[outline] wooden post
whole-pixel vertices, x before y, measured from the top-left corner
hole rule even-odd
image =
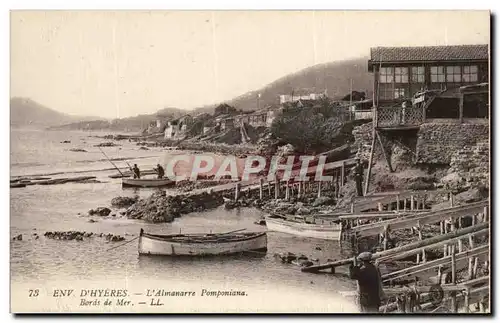
[[[276,179],[275,182],[275,199],[278,199],[280,195],[280,188],[279,186],[280,184],[278,179]]]
[[[464,95],[465,94],[461,93],[459,103],[459,121],[461,125],[463,122],[463,111],[464,99]]]
[[[484,220],[482,221],[486,222],[489,222],[489,211],[488,206],[485,206],[483,210],[483,214]]]
[[[422,226],[420,225],[420,221],[418,221],[417,224],[419,240],[423,240],[422,231]],[[424,247],[422,250],[422,262],[426,263],[426,252]],[[419,257],[418,256],[417,254],[417,260]]]
[[[397,203],[396,207],[396,211],[399,212],[400,210],[400,198],[399,193],[396,197],[396,205]]]
[[[260,181],[259,192],[259,196],[260,200],[263,200],[263,191],[264,179],[262,178],[260,178],[259,183]]]
[[[376,131],[375,128],[375,124],[374,124],[372,132],[372,139],[371,150],[369,160],[368,170],[366,179],[365,184],[364,193],[365,197],[368,193],[369,183],[371,175],[372,166],[374,151]]]
[[[471,272],[473,272],[472,279],[475,279],[477,275],[478,265],[479,260],[478,257],[474,257],[473,271]]]
[[[469,305],[470,298],[469,293],[470,295],[470,289],[471,288],[467,287],[464,293],[465,294],[464,297],[465,297],[464,302],[465,311],[466,313],[470,313],[470,303]]]
[[[469,257],[471,258],[468,258],[468,279],[471,280],[473,279],[473,264],[474,260],[473,257]]]
[[[267,185],[269,198],[271,198],[271,183],[269,182],[267,182]]]
[[[383,211],[383,207],[382,203],[379,202],[377,205],[378,207],[378,211],[381,212]]]
[[[412,194],[410,197],[410,210],[413,211],[414,209],[414,197]]]
[[[451,270],[452,284],[456,284],[456,262],[455,249],[455,245],[452,245],[451,248]]]
[[[384,250],[387,250],[388,248],[388,242],[390,238],[389,236],[390,234],[390,230],[389,232],[390,227],[387,225],[385,225],[384,228],[384,235],[383,246]]]
[[[286,184],[285,191],[285,200],[290,200],[290,185],[289,180],[287,180],[285,186]]]
[[[354,202],[351,202],[350,209],[351,209],[351,213],[354,214]]]
[[[318,181],[318,189],[317,196],[318,198],[321,197],[321,193],[322,183],[321,181]]]
[[[340,177],[340,186],[343,187],[345,183],[345,161],[342,162]]]
[[[454,199],[453,194],[451,191],[449,194],[450,207],[454,207]]]
[[[444,221],[440,221],[440,234],[444,234],[444,231],[445,225]]]
[[[235,190],[235,201],[239,201],[238,200],[240,196],[241,187],[241,183],[236,183]]]
[[[302,183],[300,180],[298,183],[298,191],[297,196],[299,199],[302,195]]]

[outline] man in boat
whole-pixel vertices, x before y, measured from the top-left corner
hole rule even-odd
[[[134,164],[134,167],[130,169],[133,173],[133,178],[135,179],[137,179],[135,178],[140,179],[140,171],[137,165],[138,164]]]
[[[165,172],[163,167],[159,164],[157,164],[157,168],[155,168],[155,172],[156,171],[158,175],[158,179],[162,179],[164,176]]]
[[[349,277],[358,281],[359,304],[360,304],[362,313],[377,313],[381,304],[382,297],[384,297],[381,276],[379,270],[375,265],[371,263],[372,255],[370,252],[361,252],[355,259],[354,264],[351,264],[349,268]],[[362,263],[360,265],[356,264],[358,260]]]
[[[362,186],[364,173],[364,169],[362,164],[359,158],[356,158],[356,165],[354,168],[354,175],[356,184],[357,194],[359,196],[363,196],[363,191]]]

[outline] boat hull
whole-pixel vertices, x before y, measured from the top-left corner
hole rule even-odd
[[[169,240],[166,236],[151,235],[146,233],[142,233],[139,239],[139,254],[144,255],[179,256],[212,256],[236,254],[251,251],[267,251],[267,235],[265,231],[261,233],[256,233],[252,236],[241,239],[228,239],[228,241],[215,241],[189,242],[181,242]]]
[[[162,187],[169,186],[175,184],[175,182],[171,180],[167,179],[122,179],[122,186],[129,187]]]
[[[342,228],[342,224],[312,224],[288,221],[282,219],[276,218],[266,217],[266,225],[269,231],[280,232],[303,237],[313,238],[327,240],[334,240],[339,241],[341,238]]]

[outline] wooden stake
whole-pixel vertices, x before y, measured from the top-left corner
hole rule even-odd
[[[285,190],[285,200],[288,200],[286,201],[290,200],[290,189],[289,180],[287,180]]]
[[[318,190],[317,197],[320,198],[321,196],[322,183],[320,180],[318,183]]]
[[[299,199],[302,195],[302,182],[299,182],[298,185],[298,191],[297,196]]]
[[[399,193],[396,197],[396,209],[398,213],[400,210],[400,198]]]
[[[279,184],[280,184],[278,179],[276,179],[275,184],[275,199],[278,199],[280,194],[280,189]]]
[[[414,209],[414,197],[412,194],[410,197],[410,210],[413,211]]]
[[[372,139],[371,150],[369,160],[368,170],[366,179],[365,184],[364,193],[365,197],[368,193],[369,183],[371,175],[372,166],[373,160],[374,151],[376,131],[375,129],[375,125],[373,126],[372,135]]]
[[[453,193],[451,192],[449,193],[450,207],[454,207],[454,200]]]
[[[239,201],[238,200],[240,196],[241,185],[240,183],[236,183],[235,190],[235,201]]]
[[[260,178],[259,183],[260,181],[259,192],[259,196],[260,200],[263,200],[263,191],[264,179],[262,178]]]
[[[345,176],[345,161],[343,161],[342,164],[341,168],[340,181],[340,186],[342,187],[344,186]]]

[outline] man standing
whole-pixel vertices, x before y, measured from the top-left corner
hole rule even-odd
[[[157,164],[157,168],[154,170],[156,170],[158,175],[158,179],[162,179],[163,178],[165,173],[163,167],[159,164]]]
[[[378,313],[381,303],[381,299],[383,296],[383,291],[381,277],[380,273],[376,266],[371,263],[372,254],[369,252],[363,252],[355,259],[355,263],[350,265],[349,270],[349,278],[358,280],[359,303],[361,307],[361,311],[364,313]],[[356,260],[361,261],[361,265],[356,265]]]
[[[364,169],[362,164],[359,158],[356,158],[356,165],[354,168],[354,175],[356,183],[357,195],[359,196],[363,196],[363,190],[362,186],[364,173]]]
[[[130,170],[132,171],[134,175],[134,180],[135,178],[140,179],[140,171],[137,165],[138,164],[134,164],[134,167]]]

